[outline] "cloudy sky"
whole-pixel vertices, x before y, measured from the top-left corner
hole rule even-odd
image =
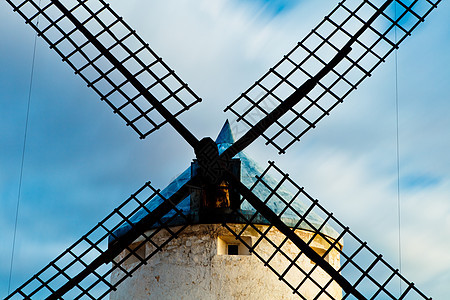
[[[188,166],[194,155],[189,146],[168,125],[143,141],[116,116],[42,41],[38,40],[32,90],[27,146],[25,156],[12,283],[12,290],[38,271],[149,179],[155,187],[162,188]],[[239,130],[232,116],[221,111],[285,54],[335,6],[335,1],[250,1],[198,0],[195,6],[192,1],[126,1],[111,0],[111,4],[151,46],[204,100],[181,118],[197,137],[216,136],[226,118]],[[445,299],[450,292],[450,156],[450,97],[448,93],[450,78],[450,4],[446,0],[402,45],[398,53],[400,176],[402,270],[404,275],[433,299]],[[392,56],[338,108],[284,155],[278,156],[277,151],[258,142],[247,151],[264,166],[267,160],[272,160],[355,232],[394,266],[398,266],[398,229],[395,88],[395,65]],[[34,37],[34,32],[2,1],[0,8],[0,233],[0,296],[6,296],[13,236]]]

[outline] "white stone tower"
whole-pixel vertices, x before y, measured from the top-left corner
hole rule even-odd
[[[225,221],[235,232],[243,229],[242,241],[237,240],[230,231],[222,225],[224,218],[234,204],[239,202],[239,196],[231,193],[225,183],[218,186],[222,193],[215,193],[215,199],[211,200],[203,189],[193,189],[190,195],[177,206],[189,217],[189,221],[182,218],[176,218],[171,221],[171,230],[175,231],[182,226],[189,224],[180,234],[149,260],[147,264],[140,267],[132,276],[119,285],[118,290],[111,293],[110,299],[198,299],[219,300],[226,299],[299,299],[299,295],[294,295],[291,288],[277,277],[275,273],[264,265],[243,243],[251,246],[257,243],[255,252],[269,255],[273,254],[273,247],[267,239],[260,240],[258,232],[267,230],[270,224],[265,219],[254,219],[254,227],[247,226],[238,219],[230,217]],[[255,162],[244,153],[240,153],[233,159],[232,168],[239,176],[242,183],[249,187],[254,183],[256,176],[261,174],[262,170]],[[331,278],[319,268],[315,268],[311,275],[312,279],[301,285],[299,292],[306,299],[314,299],[320,289],[312,281],[325,285]],[[295,231],[305,241],[314,240],[310,245],[317,253],[323,255],[331,245],[318,235],[313,238],[314,234],[308,226],[301,227]],[[162,196],[169,197],[188,181],[196,171],[196,161],[163,191]],[[227,121],[216,140],[220,154],[235,141]],[[281,254],[276,254],[270,262],[274,269],[285,270],[290,263]],[[340,265],[339,252],[333,248],[325,258],[336,270]],[[307,273],[315,264],[303,254],[296,263]],[[299,271],[287,273],[287,282],[299,283],[305,278],[305,274]],[[341,288],[334,282],[325,290],[335,299],[340,299],[342,295]],[[156,248],[148,242],[136,251],[142,258],[150,255]],[[294,258],[300,250],[294,245],[288,242],[283,245],[283,252]],[[271,241],[282,241],[286,237],[273,227],[267,235]],[[337,237],[336,231],[329,226],[324,226],[320,231],[333,241]],[[132,255],[123,265],[124,270],[128,270],[135,267],[139,260]],[[238,208],[242,214],[254,215],[255,210],[250,206],[243,203]],[[157,242],[166,240],[170,234],[163,230],[151,239]],[[154,199],[146,206],[151,210],[160,203],[162,199]],[[111,281],[115,282],[122,271],[116,269],[111,276]],[[323,223],[319,216],[310,215],[310,222]],[[142,218],[145,214],[144,210],[137,214],[136,219]],[[317,299],[330,299],[329,295],[323,294]],[[304,211],[303,205],[298,202],[296,209]],[[293,216],[292,220],[285,219],[285,223],[299,221]],[[130,246],[139,245],[141,241],[137,240]],[[156,227],[147,229],[149,234],[154,231]],[[291,196],[288,190],[283,190],[287,197]],[[127,254],[126,249],[120,256],[124,258]],[[252,190],[256,195],[264,191]],[[130,228],[122,228],[118,231],[125,231]],[[280,208],[271,207],[274,211]],[[338,246],[343,247],[340,240]]]

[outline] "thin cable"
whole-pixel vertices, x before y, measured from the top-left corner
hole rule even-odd
[[[20,171],[17,201],[15,215],[15,221],[13,234],[12,249],[11,254],[9,275],[8,284],[8,296],[10,293],[14,258],[16,241],[18,223],[20,203],[22,183],[24,165],[27,136],[29,121],[29,117],[31,98],[34,73],[36,53],[37,39],[37,33],[34,37],[34,41],[31,67],[27,106],[26,115],[24,134],[22,151]],[[39,24],[39,19],[38,17],[36,25],[37,27]],[[39,8],[40,6],[40,0],[39,2]]]
[[[397,200],[398,234],[398,250],[399,270],[401,274],[402,268],[402,258],[401,235],[401,208],[400,185],[400,149],[399,126],[399,96],[398,73],[398,49],[396,48],[394,52],[395,68],[395,92],[396,114],[396,149],[397,171]],[[397,18],[397,1],[394,1],[394,7],[395,21]],[[397,26],[394,26],[394,36],[395,44],[397,44]],[[402,282],[400,279],[399,285],[400,295],[402,294]]]

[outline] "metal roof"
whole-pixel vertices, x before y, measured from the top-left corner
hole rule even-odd
[[[256,177],[263,173],[263,169],[251,158],[244,151],[237,154],[235,158],[240,159],[241,165],[241,171],[240,175],[241,181],[248,188],[252,187],[256,181]],[[161,196],[168,198],[191,179],[191,167],[189,167],[175,179],[165,188],[160,192]],[[235,141],[229,122],[227,120],[215,141],[221,154],[225,150]],[[192,210],[191,205],[191,196],[188,196],[176,206],[187,216],[190,224],[205,223],[198,220],[198,212]],[[299,221],[299,217],[291,211],[284,212],[281,218],[288,226],[293,226]],[[306,218],[314,227],[319,228],[325,220],[313,212],[310,212]],[[270,190],[259,184],[251,191],[261,199],[265,199],[269,196]],[[256,211],[247,201],[243,201],[240,207],[240,213],[250,217],[254,215]],[[266,203],[275,213],[280,214],[286,205],[280,200],[276,200]],[[297,199],[290,205],[299,213],[302,214],[307,211],[308,206]],[[289,201],[293,198],[293,193],[282,186],[276,191],[284,200]],[[145,206],[150,212],[163,202],[162,198],[157,195]],[[326,224],[321,230],[322,233],[333,238],[337,238],[338,234],[332,227]],[[136,223],[147,215],[147,210],[142,209],[135,214],[129,221]],[[176,217],[170,221],[170,225],[174,226],[187,224],[186,218]],[[119,237],[126,232],[132,227],[128,224],[125,224],[113,233]],[[278,183],[273,177],[266,175],[263,180],[270,186],[275,187]],[[252,219],[254,224],[271,224],[262,217]],[[312,230],[310,226],[303,221],[298,228],[306,230]],[[170,211],[163,219],[163,221],[167,220],[175,214],[175,211]],[[160,224],[155,224],[152,228],[160,226]],[[215,223],[223,222],[222,218]],[[240,223],[238,219],[232,223]],[[110,241],[115,238],[110,237]]]

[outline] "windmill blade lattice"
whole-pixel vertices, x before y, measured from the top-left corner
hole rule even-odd
[[[397,18],[389,17],[394,2],[344,0],[315,29],[272,69],[228,108],[249,126],[254,127],[258,122],[251,119],[258,111],[262,119],[270,114],[270,100],[277,106],[297,90],[298,84],[314,78],[322,69],[331,68],[310,92],[283,117],[274,121],[279,127],[262,135],[282,153],[326,115],[366,78],[411,32],[440,1],[423,0],[396,2],[400,9]],[[34,1],[7,1],[46,41],[113,109],[143,138],[167,122],[176,122],[176,117],[200,100],[103,0],[97,2],[78,0],[65,1],[64,7],[58,0],[46,1],[41,9]],[[337,282],[345,290],[345,298],[365,299],[360,294],[391,299],[403,298],[426,299],[424,295],[364,243],[277,168],[272,163],[254,185],[266,187],[267,195],[260,200],[245,187],[238,188],[245,202],[259,212],[249,218],[235,211],[239,218],[246,220],[244,227],[252,227],[260,236],[256,245],[247,245],[270,269],[296,293],[300,295],[303,284],[310,281],[316,286],[315,294],[335,299],[326,289]],[[173,210],[172,217],[187,217],[175,206],[189,194],[188,183],[167,200],[148,183],[66,251],[7,298],[41,298],[56,299],[65,296],[76,299],[87,297],[93,299],[103,298],[182,231],[185,227],[170,229],[170,221],[163,218]],[[278,188],[282,183],[291,185],[297,192],[295,197],[301,197],[313,203],[300,213]],[[276,222],[263,231],[254,225],[254,219],[270,219],[273,215]],[[298,243],[298,237],[290,228],[306,228],[312,233],[302,243]],[[295,257],[287,256],[283,246],[292,242],[302,250]],[[264,180],[269,169],[282,176],[276,186]],[[281,231],[289,229],[284,240],[274,241],[269,232],[275,228]],[[328,63],[339,56],[351,40],[353,50],[335,65]],[[313,245],[318,239],[328,245],[328,250],[319,255],[313,251]],[[311,273],[323,271],[333,276],[322,283],[312,278]],[[301,269],[297,263],[306,256],[315,263],[309,270]],[[148,209],[145,205],[157,196],[164,200],[155,210]],[[270,254],[258,252],[257,244],[265,242],[272,246],[273,250]],[[332,252],[340,253],[342,261],[338,265],[326,260]],[[154,249],[148,256],[142,258],[140,249],[150,242]],[[407,287],[401,296],[397,296],[393,290],[400,280]],[[225,227],[244,243],[242,232],[224,223]],[[136,222],[132,218],[138,210],[146,210],[148,216]],[[206,157],[208,153],[196,147],[198,141],[188,132],[190,144]],[[285,268],[279,269],[270,263],[275,259],[285,261]],[[163,230],[169,238],[157,243],[154,238]],[[110,280],[109,276],[116,268],[123,272],[121,277]],[[323,231],[330,224],[339,230],[334,235]],[[287,223],[288,215],[294,215],[301,220],[295,224]],[[398,42],[393,42],[393,30],[396,26],[400,32]],[[323,221],[319,223],[310,222],[313,215],[322,216]],[[123,226],[129,226],[128,234],[116,235]],[[274,201],[278,210],[270,211],[267,204]],[[242,149],[238,147],[228,153],[229,159]],[[131,268],[123,268],[127,261],[133,261],[137,264]],[[159,228],[150,232],[146,231],[155,223]],[[34,24],[38,17],[40,21],[39,26]],[[344,237],[347,244],[342,248]]]
[[[254,127],[260,120],[269,115],[271,111],[297,90],[301,84],[311,79],[343,50],[346,46],[381,8],[381,13],[350,46],[352,50],[329,73],[324,76],[312,90],[263,134],[267,144],[272,144],[281,154],[311,129],[334,108],[352,91],[356,89],[364,79],[370,76],[374,69],[384,61],[398,46],[424,19],[436,7],[440,0],[389,1],[375,0],[343,0],[336,6],[328,16],[272,68],[224,110],[231,111],[236,117],[250,128]]]
[[[321,296],[327,299],[341,298],[329,292],[329,287],[339,284],[345,292],[344,299],[410,299],[429,299],[360,239],[278,168],[271,162],[268,168],[256,179],[252,187],[248,190],[244,188],[241,208],[252,206],[257,212],[249,216],[240,209],[234,211],[235,217],[244,223],[238,226],[224,222],[223,226],[239,240],[281,280],[285,283],[303,300]],[[39,272],[5,299],[39,298],[54,299],[66,298],[81,299],[87,298],[100,299],[105,297],[180,234],[189,225],[189,217],[177,208],[177,204],[186,197],[190,186],[196,181],[194,177],[167,199],[157,190],[147,183],[85,235]],[[270,219],[266,212],[269,206],[276,208],[268,214],[274,214],[282,223],[283,227],[272,221],[270,227],[257,225],[261,220]],[[305,248],[289,235],[282,239],[273,231],[282,231],[287,227],[306,244]],[[249,229],[257,233],[258,238],[252,245],[248,245],[243,233]],[[177,218],[186,219],[185,225],[173,227],[171,221]],[[148,203],[159,196],[157,209],[149,209]],[[255,197],[253,190],[259,190],[260,204],[256,204],[250,199]],[[397,295],[399,280],[406,288],[401,295]],[[134,218],[139,210],[141,215],[145,209],[147,217],[138,220]],[[320,252],[315,247],[318,242],[325,246],[326,251]],[[259,251],[260,244],[269,245],[270,251]],[[295,192],[293,197],[286,197],[286,187]],[[304,260],[311,260],[311,269],[305,269]],[[286,250],[288,245],[297,245],[296,251]],[[300,211],[294,202],[307,204]],[[320,281],[314,279],[319,272],[325,279]],[[322,275],[330,272],[330,266],[335,272],[333,276]],[[320,255],[315,257],[310,254],[311,250]],[[110,277],[116,269],[119,276]],[[261,190],[265,190],[265,196],[261,197]],[[329,259],[338,255],[340,259]],[[316,289],[311,289],[311,281]],[[307,285],[309,290],[301,289]],[[344,279],[345,286],[339,281]]]
[[[185,195],[185,190],[181,187],[180,194],[174,193],[169,202],[148,182],[141,188],[60,255],[11,294],[5,299],[101,299],[108,296],[117,286],[130,276],[180,233],[187,225],[174,228],[170,228],[170,222],[175,218],[185,218],[183,212],[177,209],[175,201],[181,201]],[[156,209],[151,211],[145,206],[157,196],[162,204]],[[147,210],[148,216],[137,222],[133,218],[137,211]],[[119,236],[118,229],[131,226],[133,230]],[[153,250],[141,255],[147,243],[151,245]],[[121,269],[120,276],[116,276],[112,281],[111,274],[117,269]],[[155,229],[151,232],[140,230],[140,227],[150,228],[153,224]],[[170,218],[161,219],[169,214]]]
[[[95,1],[85,1],[71,0],[62,2],[49,0],[41,1],[40,8],[36,1],[7,0],[14,10],[22,16],[25,20],[58,54],[113,110],[138,134],[140,138],[144,138],[168,122],[168,116],[162,116],[157,106],[163,106],[162,110],[167,109],[169,113],[176,117],[190,108],[201,100],[162,60],[137,33],[133,30],[103,0]]]
[[[246,214],[239,210],[233,211],[239,218],[245,221],[245,225],[235,226],[223,223],[226,228],[276,275],[278,279],[287,284],[300,299],[355,299],[432,299],[425,296],[413,283],[409,281],[383,259],[382,255],[378,254],[344,225],[301,187],[296,184],[287,174],[282,172],[273,162],[269,162],[269,166],[255,182],[250,191],[258,190],[261,195],[261,190],[265,190],[262,201],[266,206],[275,207],[274,212],[281,221],[306,243],[309,247],[305,248],[297,247],[293,254],[292,246],[295,242],[288,237],[281,239],[275,234],[281,228],[275,225],[265,226],[259,226],[257,220],[267,218],[262,209],[248,197],[243,196],[241,205],[247,206],[252,205],[257,212],[251,215]],[[351,286],[346,288],[341,285],[344,291],[343,295],[334,295],[331,291],[338,278],[326,275],[323,267],[328,265],[336,270]],[[257,240],[250,245],[243,236],[249,229],[253,232],[257,232]],[[322,261],[310,258],[309,249],[312,249],[321,256]],[[305,261],[310,261],[310,268],[305,270]],[[305,206],[299,207],[292,204],[302,202]],[[403,291],[399,291],[399,285],[403,287]]]

